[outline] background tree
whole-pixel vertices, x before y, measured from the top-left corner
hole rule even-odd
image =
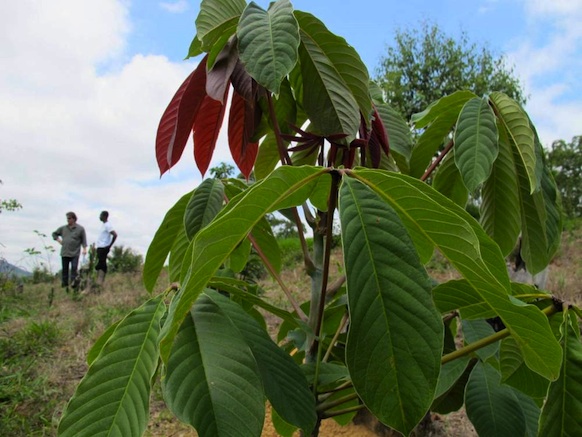
[[[143,263],[143,259],[141,255],[136,253],[133,249],[119,245],[113,247],[110,255],[109,256],[109,267],[111,272],[132,273],[139,271]]]
[[[575,136],[570,143],[563,140],[558,140],[553,142],[551,151],[547,155],[548,162],[551,167],[558,189],[561,195],[564,214],[569,218],[582,217],[582,136]]]
[[[515,75],[512,67],[508,66],[504,56],[496,56],[486,45],[481,47],[470,41],[467,32],[462,32],[458,40],[447,35],[435,24],[424,22],[419,29],[405,30],[397,30],[393,44],[388,46],[386,55],[377,69],[376,81],[385,93],[386,100],[408,120],[412,114],[420,112],[433,102],[458,90],[469,90],[478,95],[483,95],[491,91],[501,91],[519,103],[524,104],[526,99],[521,83]]]

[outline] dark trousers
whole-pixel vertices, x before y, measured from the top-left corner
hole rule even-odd
[[[78,255],[74,257],[62,257],[62,286],[65,287],[69,285],[69,265],[70,267],[70,283],[73,284],[77,276],[78,265],[79,259]]]
[[[101,248],[97,248],[97,263],[95,269],[96,270],[101,270],[106,273],[107,271],[107,256],[109,252],[110,248],[108,247],[105,247]]]

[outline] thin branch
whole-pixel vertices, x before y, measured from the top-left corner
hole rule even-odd
[[[359,411],[365,408],[365,404],[359,404],[359,405],[348,407],[344,409],[326,412],[324,412],[319,415],[321,419],[325,419],[339,416],[350,413]]]
[[[308,274],[316,268],[311,257],[309,251],[305,237],[301,220],[298,212],[296,207],[292,208],[294,218],[297,228],[302,250],[305,267]]]
[[[334,335],[334,336],[331,341],[327,351],[322,360],[323,362],[327,362],[335,344],[345,326],[348,321],[349,317],[347,311],[343,316],[339,326]]]
[[[323,270],[317,313],[317,317],[314,331],[320,338],[323,321],[325,305],[325,297],[327,288],[330,264],[332,239],[333,219],[334,212],[337,206],[338,193],[338,189],[341,178],[341,174],[336,171],[331,171],[332,181],[330,189],[330,196],[328,200],[328,205],[326,231]],[[316,339],[312,345],[312,349],[319,347],[319,341]]]
[[[350,380],[351,381],[347,381],[342,384],[338,386],[328,390],[324,390],[319,392],[320,395],[328,395],[327,397],[332,394],[346,389],[349,388],[353,387],[352,381]]]
[[[453,139],[451,139],[444,149],[429,167],[423,175],[420,180],[425,182],[428,178],[444,158],[447,154],[452,148],[454,144]]]
[[[269,109],[269,114],[272,122],[276,140],[281,163],[284,165],[292,165],[292,163],[286,148],[283,143],[280,129],[276,115],[272,98],[271,94],[267,92],[267,98]]]
[[[290,291],[285,284],[280,276],[276,271],[266,256],[262,251],[254,238],[252,234],[248,234],[248,238],[251,243],[253,247],[272,276],[277,282],[289,300],[290,303],[295,311],[302,321],[307,322],[308,318],[307,316],[293,297]]]
[[[441,359],[441,364],[445,364],[456,359],[460,358],[505,338],[511,334],[509,330],[506,328],[498,332],[461,348],[443,356]],[[555,303],[542,310],[545,315],[549,317],[562,309]]]
[[[329,409],[334,408],[343,404],[359,398],[358,393],[354,392],[340,398],[336,399],[326,402],[324,402],[316,406],[316,411],[319,413],[323,412]]]

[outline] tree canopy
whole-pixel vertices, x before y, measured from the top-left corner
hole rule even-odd
[[[582,217],[582,175],[580,174],[582,167],[582,136],[575,136],[570,143],[563,140],[558,140],[553,142],[551,151],[547,154],[548,162],[552,169],[556,183],[561,195],[564,214],[569,217]]]
[[[424,22],[420,28],[400,30],[396,31],[393,44],[388,46],[386,56],[381,59],[375,79],[385,93],[386,100],[408,120],[412,114],[420,112],[433,102],[458,90],[469,90],[478,95],[483,95],[493,91],[501,91],[521,104],[525,103],[526,97],[521,83],[515,75],[512,67],[508,65],[504,56],[497,56],[487,45],[481,46],[471,42],[467,33],[463,32],[458,40],[447,35],[435,24]]]

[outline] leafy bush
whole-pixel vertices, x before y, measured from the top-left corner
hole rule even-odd
[[[124,247],[123,245],[113,246],[108,256],[109,262],[108,271],[112,273],[118,272],[119,273],[131,273],[138,272],[141,268],[143,261],[143,257],[135,252],[133,249]]]

